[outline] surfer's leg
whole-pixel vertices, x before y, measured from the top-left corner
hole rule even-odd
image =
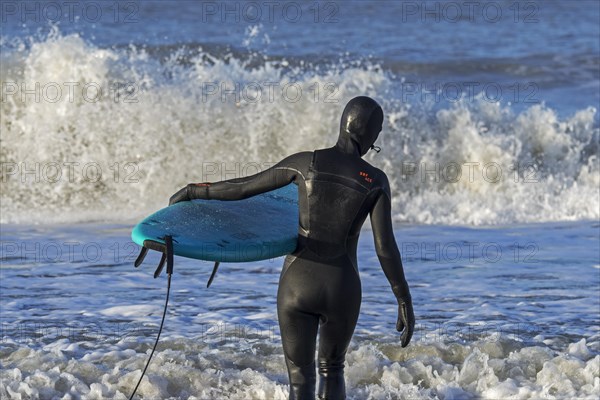
[[[298,306],[298,297],[294,295],[294,288],[298,283],[298,276],[284,272],[289,268],[294,266],[286,265],[279,285],[277,305],[278,315],[283,347],[290,383],[290,399],[296,400],[315,399],[316,374],[315,357],[316,341],[319,319],[318,315],[300,310]]]
[[[298,400],[311,399],[315,398],[316,375],[315,360],[316,337],[318,325],[318,316],[307,315],[292,315],[291,318],[280,318],[280,325],[284,352],[290,383],[290,399]]]
[[[318,360],[319,382],[318,395],[320,399],[336,400],[345,398],[344,364],[346,352],[354,331],[359,314],[361,299],[361,291],[359,278],[348,281],[344,293],[338,293],[336,297],[344,301],[335,303],[323,318],[319,330],[319,343]]]
[[[284,353],[290,382],[290,399],[301,400],[315,398],[316,375],[315,366],[315,360],[316,338],[318,326],[318,316],[293,310],[285,309],[285,307],[278,307],[278,313]]]

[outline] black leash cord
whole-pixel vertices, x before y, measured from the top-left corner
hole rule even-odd
[[[149,365],[153,355],[156,349],[163,327],[167,310],[168,303],[171,284],[171,278],[172,274],[168,272],[168,283],[166,299],[163,314],[162,319],[157,337],[153,348],[145,367],[139,380],[133,392],[129,398],[129,400],[132,400],[142,380]]]

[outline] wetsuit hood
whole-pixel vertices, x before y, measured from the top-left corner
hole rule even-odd
[[[383,118],[383,111],[379,104],[374,100],[365,96],[360,96],[354,98],[348,102],[341,117],[339,137],[336,146],[340,150],[346,153],[357,154],[361,156],[365,155],[377,138],[382,128]]]

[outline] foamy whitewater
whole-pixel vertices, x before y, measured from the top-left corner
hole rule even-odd
[[[54,30],[46,39],[10,56],[2,79],[7,86],[2,105],[2,223],[71,222],[99,219],[139,218],[163,206],[172,192],[189,182],[218,180],[249,175],[265,169],[290,153],[333,145],[336,139],[340,112],[345,100],[364,93],[381,101],[387,116],[379,144],[384,151],[367,159],[388,173],[394,192],[395,220],[415,223],[480,224],[596,219],[600,216],[597,110],[591,106],[564,117],[542,103],[514,112],[510,106],[491,102],[482,95],[454,103],[435,112],[425,103],[411,105],[395,95],[396,83],[392,74],[371,63],[355,66],[342,63],[323,67],[290,66],[286,61],[241,60],[229,54],[216,58],[198,48],[192,56],[175,50],[162,64],[141,47],[115,50],[97,48],[74,34],[65,36]],[[33,94],[22,93],[22,89],[34,91],[39,82],[39,102]]]
[[[452,2],[441,1],[437,23],[416,12],[423,2],[403,2],[303,3],[304,19],[298,24],[283,20],[251,22],[202,17],[196,2],[120,2],[120,21],[131,14],[140,21],[130,25],[114,22],[114,2],[103,2],[104,18],[90,24],[87,17],[49,21],[19,19],[20,2],[2,3],[0,146],[0,399],[126,399],[136,385],[158,332],[166,291],[166,277],[151,279],[158,256],[150,254],[141,269],[132,266],[139,249],[129,237],[137,220],[166,205],[171,194],[187,183],[242,177],[264,170],[291,153],[334,145],[343,104],[355,95],[370,95],[382,104],[387,118],[379,141],[382,153],[367,155],[368,161],[385,170],[393,187],[395,232],[413,297],[417,326],[411,345],[402,350],[395,327],[397,305],[376,257],[368,223],[360,237],[358,257],[363,296],[360,318],[346,360],[346,382],[348,399],[597,399],[600,393],[600,134],[598,106],[600,99],[600,7],[596,1],[546,2],[484,2],[503,8],[503,18],[491,24],[480,15],[449,22]],[[161,341],[136,396],[146,399],[287,399],[289,390],[276,313],[277,285],[283,259],[222,265],[210,289],[205,288],[212,264],[176,257],[169,308]],[[310,24],[317,3],[321,18],[338,17],[337,23]],[[41,2],[41,7],[61,7],[61,2]]]

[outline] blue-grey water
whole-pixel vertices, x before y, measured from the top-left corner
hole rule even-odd
[[[397,306],[375,256],[370,230],[363,231],[359,245],[359,264],[363,293],[361,313],[348,357],[347,374],[349,398],[518,398],[592,398],[597,394],[600,335],[598,308],[600,235],[598,222],[577,222],[479,228],[417,225],[405,226],[396,231],[412,293],[418,323],[412,343],[406,350],[400,349],[398,333],[394,330]],[[157,258],[152,254],[139,270],[132,267],[138,247],[128,239],[130,225],[96,223],[65,226],[4,226],[1,251],[2,332],[1,341],[3,396],[16,397],[18,393],[43,398],[60,397],[68,393],[74,396],[123,398],[130,393],[158,329],[166,290],[166,277],[151,279]],[[207,262],[177,258],[165,331],[140,393],[146,398],[286,398],[288,388],[276,314],[277,285],[282,259],[222,265],[211,288],[204,287],[213,266]]]

